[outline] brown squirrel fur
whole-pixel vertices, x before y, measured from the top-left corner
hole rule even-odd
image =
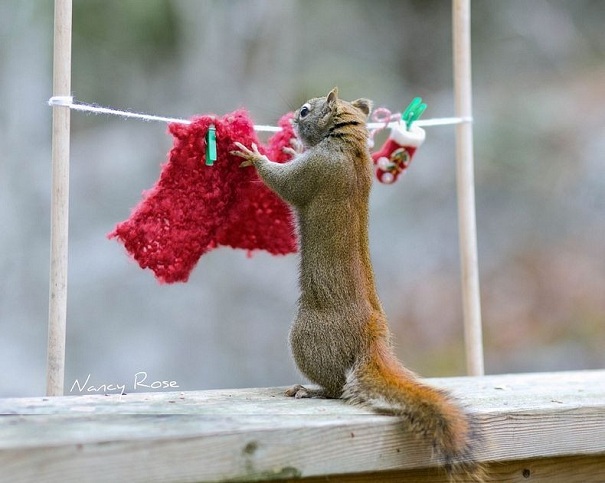
[[[464,476],[482,482],[482,471],[473,456],[480,438],[473,420],[446,392],[426,385],[400,363],[393,353],[387,321],[376,291],[369,251],[368,224],[369,195],[373,177],[366,122],[371,109],[371,100],[359,99],[350,103],[339,99],[336,87],[325,97],[311,99],[296,112],[293,121],[300,141],[305,149],[302,153],[291,152],[294,156],[290,162],[283,164],[274,163],[259,153],[254,144],[251,150],[238,143],[239,150],[232,153],[245,159],[241,166],[254,165],[265,184],[295,209],[300,241],[300,296],[297,316],[291,328],[290,339],[293,356],[300,371],[321,388],[313,390],[297,385],[286,391],[288,396],[341,398],[401,417],[409,429],[429,440],[451,477]]]

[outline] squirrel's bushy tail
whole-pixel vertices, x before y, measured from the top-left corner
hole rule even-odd
[[[411,431],[427,439],[432,445],[452,481],[462,478],[466,481],[484,482],[485,478],[483,468],[475,461],[474,452],[482,440],[474,421],[452,398],[446,391],[434,388],[420,382],[413,373],[402,366],[385,343],[376,342],[367,360],[359,361],[349,375],[342,396],[352,402],[370,406],[377,411],[400,416]]]

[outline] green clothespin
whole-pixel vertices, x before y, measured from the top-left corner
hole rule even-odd
[[[409,130],[413,122],[419,119],[428,106],[422,102],[422,97],[416,97],[410,103],[402,114],[401,118],[406,124],[407,129]]]
[[[212,166],[217,159],[216,130],[215,125],[210,125],[206,134],[206,159],[205,164],[208,166]]]

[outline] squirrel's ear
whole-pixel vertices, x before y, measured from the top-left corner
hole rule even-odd
[[[326,103],[331,107],[336,101],[338,98],[338,87],[334,87],[330,92],[327,97]]]
[[[362,98],[351,102],[351,104],[355,107],[359,109],[368,117],[372,108],[372,101],[364,98]]]

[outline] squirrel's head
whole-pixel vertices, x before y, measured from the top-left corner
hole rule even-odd
[[[334,87],[327,96],[308,100],[294,115],[293,124],[300,140],[305,147],[312,147],[331,134],[336,126],[346,128],[367,130],[365,125],[372,107],[372,102],[367,99],[360,99],[350,102],[338,99],[338,88]]]

